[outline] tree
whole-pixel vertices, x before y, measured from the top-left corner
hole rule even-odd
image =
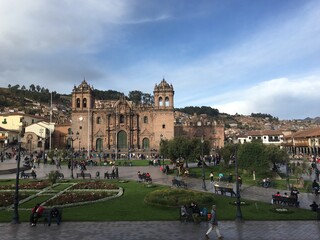
[[[296,163],[292,163],[291,166],[292,172],[296,179],[297,183],[299,183],[299,181],[303,174],[307,174],[308,169],[308,165],[309,165],[307,160],[303,160],[303,162],[295,164]]]
[[[181,158],[190,162],[190,161],[194,161],[195,159],[199,159],[199,158],[202,154],[202,148],[203,147],[203,152],[204,155],[208,155],[210,151],[210,145],[209,141],[205,141],[203,142],[203,146],[202,145],[201,140],[198,138],[189,139],[184,137],[176,137],[170,140],[162,140],[160,146],[160,154],[165,156],[169,158],[173,161],[175,162],[176,160]]]
[[[18,83],[17,85],[13,86],[11,86],[10,91],[15,94],[17,94],[19,90],[20,86]]]
[[[36,89],[34,84],[31,84],[29,87],[29,91],[34,92],[35,92],[35,88]]]
[[[37,92],[40,92],[41,88],[38,84],[36,87]]]
[[[138,104],[140,103],[142,99],[142,94],[144,94],[140,91],[136,90],[132,91],[130,91],[128,95],[130,101],[131,100],[133,103]]]
[[[204,106],[199,107],[197,106],[195,107],[191,106],[187,106],[189,107],[179,108],[176,110],[192,115],[195,113],[198,115],[203,114],[207,114],[208,116],[217,117],[219,114],[219,110],[210,107]]]
[[[228,143],[229,144],[227,144],[221,149],[220,154],[225,163],[229,163],[227,162],[234,157],[235,151],[238,146],[237,145]]]
[[[278,146],[274,145],[267,145],[266,147],[265,145],[265,150],[266,158],[271,162],[269,163],[273,164],[273,169],[276,170],[276,164],[287,164],[289,161],[289,156],[287,152],[283,149],[280,149]]]
[[[239,146],[237,157],[238,157],[238,163],[239,168],[245,169],[249,171],[252,171],[253,175],[256,172],[264,174],[270,169],[270,162],[269,162],[265,153],[265,145],[260,141],[254,141],[250,143],[245,143]]]

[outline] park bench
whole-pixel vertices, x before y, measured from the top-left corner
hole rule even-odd
[[[140,173],[139,175],[138,173],[139,182],[143,182],[152,183],[152,179],[150,175],[149,177],[146,173]]]
[[[30,178],[31,177],[35,179],[36,178],[36,174],[32,172],[28,173],[25,173],[23,170],[20,175],[21,177],[22,178],[27,179],[25,178]]]
[[[43,212],[38,220],[38,224],[39,222],[43,222],[44,225],[46,225],[50,226],[52,222],[58,222],[57,221],[59,217],[60,219],[60,221],[58,221],[60,224],[60,222],[62,218],[62,208],[57,208],[59,212],[60,213],[56,216],[51,216],[51,220],[50,217],[50,216],[52,208],[45,208]]]
[[[278,204],[292,206],[299,207],[299,201],[295,198],[280,196],[272,195],[273,204]]]
[[[91,178],[91,173],[87,173],[81,172],[83,173],[78,173],[76,174],[77,178],[82,177],[83,179],[88,178],[92,179]]]
[[[227,195],[225,194],[229,193],[231,197],[236,196],[236,194],[233,189],[233,188],[228,187],[224,187],[215,185],[214,187],[215,189],[215,193],[218,194],[219,194],[219,191],[221,195]]]
[[[57,172],[57,177],[60,179],[64,179],[64,174],[59,172]]]
[[[179,180],[174,178],[173,180],[172,178],[172,186],[177,186],[175,187],[181,188],[179,187],[187,188],[187,184],[182,180]]]
[[[104,179],[108,178],[106,179],[112,179],[119,178],[119,174],[118,176],[117,172],[115,172],[109,173],[108,171],[104,173]]]
[[[192,216],[192,212],[193,213],[191,208],[185,206],[185,209],[187,214],[182,214],[182,207],[184,206],[181,206],[179,211],[179,217],[181,222],[193,222],[194,220]],[[201,208],[200,207],[202,215],[201,213],[200,216],[201,221],[207,221],[208,219],[208,213],[206,209],[204,208],[201,209]]]

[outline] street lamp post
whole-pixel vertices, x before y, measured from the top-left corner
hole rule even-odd
[[[19,218],[18,208],[19,202],[19,176],[20,170],[21,152],[21,139],[24,135],[25,129],[24,123],[23,123],[21,131],[18,137],[18,153],[17,160],[16,179],[15,185],[14,204],[14,214],[12,222],[14,224],[18,224],[20,223]]]
[[[163,136],[161,133],[160,137],[161,141],[160,139],[160,150],[164,151],[162,150],[164,149],[161,149],[163,142]],[[162,157],[162,161],[163,169],[165,166],[163,165],[165,165],[164,161],[164,157],[163,152],[161,152],[162,154],[161,153]],[[159,152],[160,154],[160,151]]]
[[[42,135],[44,131],[44,130],[42,127],[39,131],[41,139],[41,142],[43,146],[43,149],[42,158],[44,162],[44,157],[45,145],[44,147],[45,143],[44,145],[45,141],[43,141],[43,139]],[[41,147],[40,150],[42,151]]]
[[[15,187],[14,204],[14,214],[13,218],[12,223],[17,224],[21,223],[20,222],[19,219],[18,207],[19,203],[19,175],[20,169],[21,151],[21,142],[17,143],[19,144],[17,160],[16,180]]]
[[[204,166],[205,164],[204,157],[204,153],[203,149],[204,145],[204,138],[203,123],[202,119],[200,119],[202,120],[197,122],[197,126],[201,127],[201,155],[202,171],[202,176],[203,182],[202,186],[203,190],[207,191],[206,187],[205,178],[205,170]]]
[[[74,164],[73,163],[73,152],[74,154],[73,147],[73,142],[77,139],[79,138],[79,132],[76,133],[76,138],[73,138],[73,132],[71,131],[69,135],[69,138],[71,142],[71,167],[70,165],[71,173],[71,178],[74,178],[73,171]]]
[[[207,191],[206,187],[205,178],[205,170],[204,166],[205,164],[203,150],[204,141],[203,136],[202,134],[201,143],[201,150],[202,166],[202,172],[203,184],[202,188],[203,186],[203,190]]]
[[[289,168],[289,164],[290,163],[286,162],[286,183],[288,191],[290,188],[290,178],[289,180],[290,177],[289,173],[290,175]]]
[[[236,193],[237,199],[236,203],[237,207],[236,218],[237,221],[241,221],[242,219],[241,204],[240,197],[240,193],[239,178],[238,165],[237,150],[235,145],[235,164],[236,180]]]

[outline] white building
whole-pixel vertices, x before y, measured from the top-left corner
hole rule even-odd
[[[279,145],[279,146],[283,143],[284,139],[284,135],[282,131],[276,130],[256,130],[254,131],[250,131],[243,135],[237,137],[237,142],[242,144],[246,142],[251,142],[255,140],[261,140],[263,144],[270,144]]]

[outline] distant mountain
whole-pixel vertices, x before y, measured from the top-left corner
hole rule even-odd
[[[310,122],[316,124],[320,124],[320,117],[318,117],[312,118],[308,117],[303,120],[304,121]]]
[[[71,95],[64,95],[53,92],[52,93],[47,90],[41,89],[39,91],[35,89],[34,90],[20,89],[15,86],[10,88],[0,88],[0,112],[6,112],[8,109],[18,111],[26,112],[24,113],[33,115],[36,114],[42,115],[42,109],[36,106],[44,105],[47,106],[51,106],[51,97],[53,104],[58,105],[63,105],[69,107],[71,106]]]

